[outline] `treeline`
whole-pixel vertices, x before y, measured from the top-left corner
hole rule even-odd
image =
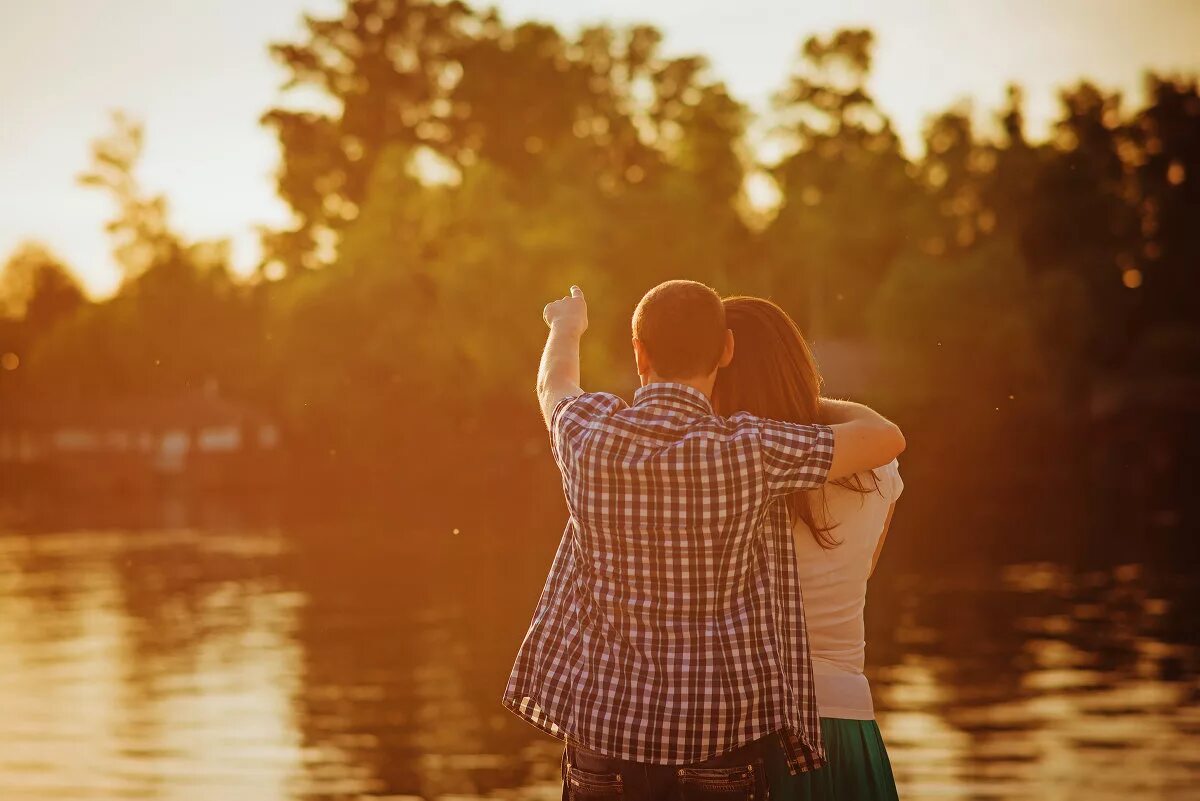
[[[543,332],[540,306],[575,282],[588,289],[593,323],[584,354],[589,385],[630,387],[628,315],[643,290],[667,277],[693,277],[727,292],[769,294],[793,313],[811,337],[872,343],[888,373],[880,385],[894,403],[918,404],[945,397],[968,409],[993,409],[1014,395],[1046,407],[1079,408],[1096,379],[1157,363],[1173,371],[1200,346],[1196,269],[1200,267],[1200,98],[1195,77],[1147,76],[1146,104],[1131,110],[1115,95],[1087,82],[1061,90],[1061,111],[1046,142],[1027,137],[1018,87],[985,130],[975,130],[969,108],[950,109],[927,122],[922,155],[911,159],[867,89],[874,39],[866,29],[808,38],[765,119],[786,156],[761,166],[746,141],[752,114],[709,70],[703,57],[666,58],[654,28],[591,28],[572,38],[543,23],[510,24],[460,3],[351,0],[340,18],[308,19],[305,39],[270,47],[307,103],[269,109],[262,119],[279,137],[278,193],[294,212],[292,227],[263,232],[264,259],[253,281],[234,279],[224,242],[189,242],[171,227],[164,199],[147,195],[133,178],[143,132],[124,117],[96,144],[86,184],[110,194],[117,209],[110,227],[124,282],[114,298],[90,303],[50,251],[31,244],[10,257],[2,279],[0,404],[36,403],[54,397],[118,399],[187,392],[210,382],[279,416],[302,455],[357,475],[407,465],[419,475],[438,459],[501,476],[514,446],[541,447],[529,388]],[[746,195],[747,176],[776,185],[779,201],[767,210]]]

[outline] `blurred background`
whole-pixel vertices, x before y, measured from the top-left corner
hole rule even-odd
[[[867,662],[902,796],[911,799],[1200,799],[1200,602],[1196,449],[1200,448],[1200,5],[1184,0],[781,3],[500,2],[498,9],[422,0],[285,0],[167,4],[138,0],[0,0],[0,799],[557,799],[559,746],[501,709],[499,696],[561,532],[565,510],[532,391],[546,303],[577,282],[587,290],[593,325],[585,340],[585,387],[632,393],[628,316],[647,287],[676,276],[777,299],[812,339],[830,393],[876,404],[906,428],[905,493],[870,593]]]

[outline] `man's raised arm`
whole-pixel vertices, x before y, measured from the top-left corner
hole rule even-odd
[[[588,325],[586,302],[581,289],[572,285],[569,296],[550,303],[544,308],[543,317],[550,329],[539,367],[537,382],[537,392],[544,420],[549,429],[551,423],[551,417],[559,402],[565,398],[583,394],[580,385],[580,340]]]
[[[868,407],[852,402],[821,398],[819,404],[821,422],[831,426],[834,434],[834,451],[829,473],[829,479],[838,479],[885,465],[900,455],[905,450],[905,439],[899,427]]]

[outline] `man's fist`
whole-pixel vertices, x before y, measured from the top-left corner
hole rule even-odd
[[[570,291],[570,296],[551,302],[544,308],[543,317],[548,326],[556,330],[582,335],[587,328],[588,324],[586,301],[582,292],[578,286],[571,286]]]

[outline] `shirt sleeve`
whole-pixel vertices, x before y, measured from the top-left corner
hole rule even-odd
[[[764,419],[760,421],[762,459],[769,495],[774,496],[787,495],[799,490],[818,488],[827,481],[833,455],[834,443],[833,431],[829,426],[818,424],[798,424]]]
[[[899,468],[897,459],[879,469],[883,476],[886,495],[887,500],[894,503],[902,493],[904,488],[904,483],[900,475]]]
[[[561,470],[567,470],[571,464],[579,442],[591,423],[600,418],[610,415],[626,405],[622,399],[609,393],[584,393],[562,399],[552,411],[550,425],[550,440],[555,459]]]

